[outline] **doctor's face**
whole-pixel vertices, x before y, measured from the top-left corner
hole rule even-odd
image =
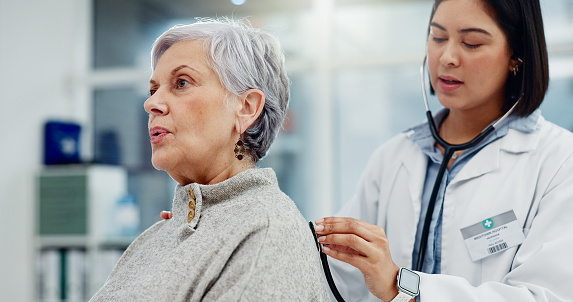
[[[511,68],[516,64],[511,61],[512,51],[509,46],[505,34],[492,17],[493,10],[481,0],[445,0],[440,3],[430,24],[430,35],[428,41],[428,62],[431,83],[441,104],[452,110],[460,110],[482,114],[500,114],[505,96],[504,87]]]

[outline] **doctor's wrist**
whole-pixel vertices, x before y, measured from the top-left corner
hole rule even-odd
[[[389,280],[387,280],[386,290],[378,295],[375,294],[381,301],[386,302],[391,302],[399,293],[398,289],[397,288],[397,277],[399,273],[399,267],[396,267],[396,272],[394,275],[392,272],[393,277],[392,278],[391,276]],[[387,281],[391,280],[390,282]]]
[[[390,302],[399,294],[398,289],[397,291],[396,289],[391,292],[389,292],[385,299],[380,299],[384,302]]]

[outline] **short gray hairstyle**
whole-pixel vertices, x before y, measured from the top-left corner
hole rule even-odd
[[[154,70],[159,59],[166,50],[177,42],[192,40],[198,40],[203,41],[208,60],[224,87],[233,95],[238,96],[250,89],[260,89],[266,97],[264,107],[260,115],[253,125],[247,129],[243,135],[244,145],[256,162],[265,156],[283,123],[288,106],[290,81],[287,76],[284,56],[277,38],[266,32],[251,26],[244,20],[225,19],[201,19],[197,22],[189,25],[180,25],[171,28],[158,37],[153,46],[152,53],[152,69]]]

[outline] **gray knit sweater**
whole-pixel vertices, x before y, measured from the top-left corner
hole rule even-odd
[[[322,273],[317,250],[307,223],[292,201],[279,189],[275,174],[271,169],[252,168],[216,185],[200,185],[195,183],[184,186],[177,185],[173,205],[173,219],[158,222],[143,233],[128,247],[104,285],[90,301],[300,301],[328,301],[328,295]]]

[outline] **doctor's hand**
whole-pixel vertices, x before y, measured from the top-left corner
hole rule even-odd
[[[397,287],[397,276],[400,268],[392,261],[389,249],[389,243],[383,228],[379,226],[370,224],[363,221],[351,218],[331,217],[320,219],[315,221],[315,231],[319,237],[319,241],[323,246],[322,250],[327,255],[338,260],[345,262],[359,269],[364,275],[366,284],[370,292],[375,296],[384,301],[390,301],[398,294]]]

